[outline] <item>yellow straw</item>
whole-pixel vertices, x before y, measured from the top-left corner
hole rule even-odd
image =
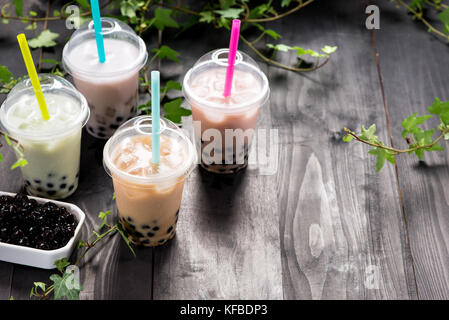
[[[31,82],[37,99],[42,116],[44,120],[49,120],[50,116],[48,110],[41,87],[35,67],[27,42],[25,35],[22,33],[17,36],[19,44],[24,60]]]

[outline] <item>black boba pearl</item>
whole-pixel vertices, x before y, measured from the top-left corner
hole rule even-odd
[[[141,243],[144,244],[150,244],[150,240],[148,239],[144,239],[146,240],[142,240]]]
[[[98,129],[100,131],[104,131],[107,129],[105,127],[101,126],[99,126]]]
[[[132,218],[128,216],[127,219],[129,222],[133,222],[133,219]]]
[[[31,185],[30,181],[26,180],[25,181],[25,185],[27,186]]]
[[[55,186],[51,183],[47,183],[47,187],[49,188],[53,188]]]
[[[40,184],[42,182],[40,180],[36,179],[33,181],[37,184]]]
[[[170,226],[167,231],[167,234],[171,232],[173,230],[173,226]]]
[[[143,237],[144,237],[142,233],[138,232],[135,232],[134,234],[135,236],[140,238]]]
[[[52,173],[48,173],[48,177],[50,178],[56,175]]]
[[[136,229],[135,225],[131,224],[129,224],[129,227],[134,230]]]
[[[48,190],[47,193],[49,196],[54,196],[56,193],[56,191],[54,190]]]
[[[155,234],[151,232],[148,232],[147,235],[149,237],[153,237]]]
[[[117,124],[112,124],[108,127],[111,127],[109,128],[115,130],[118,129],[119,125]]]
[[[65,176],[64,176],[60,179],[64,181],[65,181],[67,177]]]
[[[105,138],[106,136],[104,133],[100,132],[96,134],[98,135],[98,136],[102,138]]]
[[[122,122],[123,120],[123,118],[121,117],[117,117],[116,120],[116,122]]]
[[[149,229],[152,228],[148,225],[142,225],[142,229]]]
[[[74,189],[74,185],[72,185],[67,189],[70,191],[72,191]]]
[[[60,189],[65,189],[67,186],[67,184],[63,183],[65,184],[62,184],[60,185]]]
[[[156,225],[153,229],[153,231],[158,231],[160,228],[157,226]]]

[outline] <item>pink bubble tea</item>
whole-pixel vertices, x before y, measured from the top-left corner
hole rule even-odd
[[[187,73],[184,80],[184,94],[192,109],[192,116],[194,121],[196,141],[201,143],[201,166],[208,171],[221,174],[229,174],[237,172],[247,166],[249,149],[256,128],[259,109],[267,102],[269,94],[268,80],[252,59],[243,53],[238,52],[235,67],[231,94],[228,98],[223,95],[225,82],[227,61],[227,49],[220,49],[204,55]]]
[[[105,139],[111,136],[120,125],[135,115],[137,111],[138,83],[139,70],[143,67],[147,59],[147,53],[145,44],[141,38],[137,36],[129,26],[117,20],[110,18],[102,18],[106,60],[103,64],[99,62],[97,51],[94,31],[92,22],[85,25],[74,33],[64,48],[63,53],[63,61],[64,67],[72,76],[76,87],[87,99],[91,112],[91,116],[87,124],[87,129],[90,134],[96,137]]]

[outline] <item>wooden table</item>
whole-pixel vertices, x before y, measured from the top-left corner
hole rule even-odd
[[[342,143],[343,127],[354,129],[376,122],[381,139],[399,146],[406,145],[400,137],[402,120],[414,112],[424,113],[435,97],[449,100],[449,58],[447,44],[426,32],[425,28],[388,1],[369,0],[381,8],[381,30],[370,31],[365,28],[365,0],[320,0],[295,14],[267,25],[283,35],[282,42],[317,49],[326,44],[339,46],[338,51],[324,68],[312,73],[297,74],[262,64],[271,84],[271,104],[260,112],[259,127],[279,129],[278,171],[272,175],[260,175],[256,169],[234,177],[215,177],[195,169],[185,185],[177,236],[168,244],[157,249],[136,248],[137,258],[133,257],[118,235],[90,254],[81,269],[84,299],[449,299],[449,193],[444,186],[449,179],[448,151],[427,154],[421,164],[412,156],[400,156],[395,166],[388,165],[377,175],[374,161],[364,145]],[[76,193],[67,200],[76,204],[88,214],[83,236],[98,225],[97,212],[114,208],[112,183],[102,167],[103,142],[95,139],[85,133],[83,137],[80,186]],[[197,29],[167,44],[182,53],[181,64],[162,62],[162,78],[179,80],[201,55],[215,48],[226,46],[227,35]],[[52,272],[0,262],[0,299],[27,299],[33,281],[47,281]],[[0,26],[0,64],[8,65],[16,75],[25,73],[15,40],[16,30],[22,30],[20,22]],[[2,148],[6,161],[1,164],[0,190],[15,192],[21,189],[20,172],[7,169],[14,159],[10,150]],[[61,32],[61,39],[71,34],[61,23],[51,23],[52,29]],[[38,1],[27,1],[27,5],[40,13],[46,6]],[[60,45],[53,51],[44,51],[44,58],[61,57]],[[287,54],[279,54],[284,63],[293,63],[295,58]],[[149,48],[154,47],[156,38],[146,39]],[[391,125],[392,137],[387,131]]]

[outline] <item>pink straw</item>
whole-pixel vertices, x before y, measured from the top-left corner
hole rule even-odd
[[[233,76],[234,72],[234,67],[238,45],[239,38],[240,26],[241,21],[235,18],[232,23],[231,37],[230,41],[228,57],[228,64],[226,72],[226,76],[224,92],[224,96],[227,97],[231,95],[232,83]]]

